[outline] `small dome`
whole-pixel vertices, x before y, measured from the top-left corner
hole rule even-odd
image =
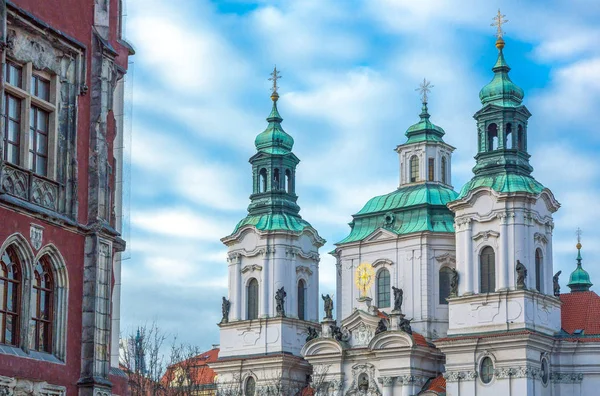
[[[443,142],[443,136],[445,132],[442,128],[434,124],[429,120],[430,116],[428,112],[427,103],[423,103],[422,107],[422,111],[420,115],[421,120],[417,123],[409,127],[405,133],[408,138],[407,143],[412,143],[424,141],[434,141]]]
[[[294,143],[294,138],[285,132],[281,126],[282,119],[277,110],[276,101],[274,101],[272,110],[266,121],[270,122],[265,130],[256,137],[255,141],[255,145],[258,151],[267,152],[273,154],[283,154],[288,153],[292,150]]]
[[[580,250],[582,245],[578,243],[577,247],[578,249],[577,263],[577,267],[571,274],[567,285],[571,290],[573,292],[588,291],[592,285],[589,274],[582,267],[582,260]]]
[[[491,82],[482,88],[479,94],[480,99],[482,104],[493,103],[504,106],[517,106],[521,104],[524,96],[524,91],[513,82],[508,75],[510,68],[506,62],[503,55],[502,49],[499,49],[499,53],[497,61],[492,69],[495,74]]]

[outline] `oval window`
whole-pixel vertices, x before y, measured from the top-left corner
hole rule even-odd
[[[548,363],[547,359],[542,359],[541,366],[541,376],[542,384],[547,386],[549,377]]]
[[[492,361],[490,357],[486,357],[482,360],[480,370],[480,376],[481,380],[484,384],[488,384],[492,381],[494,374],[494,366]]]

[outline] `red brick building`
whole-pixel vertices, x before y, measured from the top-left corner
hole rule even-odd
[[[0,329],[0,394],[79,395],[128,394],[126,379],[118,368],[118,310],[120,302],[120,255],[126,247],[121,236],[124,79],[132,49],[121,37],[121,0],[1,0],[0,5],[0,45],[2,64],[0,139]]]

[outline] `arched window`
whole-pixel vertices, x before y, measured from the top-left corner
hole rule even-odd
[[[411,157],[410,162],[410,182],[417,182],[419,179],[419,161],[417,156],[416,155]]]
[[[498,148],[498,135],[497,126],[494,122],[488,126],[487,133],[487,151],[491,151],[499,149]]]
[[[535,259],[535,280],[536,290],[541,292],[542,276],[542,261],[543,263],[541,250],[538,248],[537,250],[536,248]]]
[[[249,282],[247,288],[247,319],[249,320],[258,319],[258,299],[259,287],[258,282],[254,277]]]
[[[447,162],[446,157],[442,157],[441,162],[441,179],[442,183],[447,184]]]
[[[9,247],[2,255],[0,261],[0,344],[19,345],[19,315],[21,307],[20,301],[21,273],[21,266],[17,255],[13,248]]]
[[[264,168],[260,170],[259,175],[259,192],[261,193],[266,192],[267,188],[267,172],[265,168]]]
[[[32,349],[50,353],[52,352],[52,342],[53,300],[54,283],[50,265],[46,258],[42,258],[37,264],[34,271],[33,299],[32,300],[31,312],[32,316],[30,321],[29,338],[30,336],[29,344]]]
[[[280,188],[280,174],[279,169],[274,169],[273,182],[273,190],[279,190]]]
[[[244,396],[255,396],[256,386],[256,382],[254,378],[250,376],[250,377],[247,378],[244,388]]]
[[[489,293],[495,291],[495,252],[491,247],[487,246],[482,251],[480,257],[480,293]]]
[[[390,275],[388,270],[384,268],[377,273],[377,308],[383,308],[390,307]]]
[[[286,190],[288,193],[292,193],[292,182],[291,173],[289,169],[285,171],[285,180]]]
[[[494,376],[494,366],[493,362],[491,358],[486,356],[486,357],[482,359],[480,367],[480,375],[481,381],[485,384],[489,384],[492,380]]]
[[[452,270],[448,267],[442,267],[439,272],[439,305],[447,305],[448,303],[447,299],[450,295],[451,290],[450,285],[452,274]]]
[[[429,158],[428,161],[428,181],[434,181],[434,179],[435,163],[434,158]]]
[[[511,133],[512,131],[512,127],[511,123],[507,123],[506,125],[505,132],[504,143],[504,147],[507,149],[512,149],[513,143],[512,145],[512,140],[513,138]]]
[[[524,141],[524,134],[522,125],[519,125],[518,127],[517,138],[517,149],[520,150],[525,150]]]
[[[297,287],[298,297],[298,318],[301,320],[305,320],[305,308],[306,290],[306,286],[304,280],[300,279],[298,283],[298,289]]]

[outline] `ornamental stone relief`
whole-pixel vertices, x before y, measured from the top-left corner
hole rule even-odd
[[[374,330],[371,328],[365,325],[365,323],[360,323],[360,325],[354,330],[352,332],[353,347],[367,346],[371,340],[374,336]]]
[[[58,186],[55,182],[51,182],[40,178],[34,175],[33,175],[32,179],[31,192],[31,202],[54,211],[58,210],[57,204],[58,192]]]
[[[580,383],[583,379],[585,374],[581,373],[564,373],[554,372],[550,374],[550,380],[554,383]]]
[[[5,192],[9,194],[28,201],[29,192],[28,187],[29,176],[27,172],[23,171],[12,166],[6,163],[4,163],[2,171],[2,187]]]
[[[365,363],[363,364],[357,364],[352,367],[352,376],[353,380],[349,390],[346,394],[346,396],[382,396],[378,386],[375,380],[375,366],[369,363]]]

